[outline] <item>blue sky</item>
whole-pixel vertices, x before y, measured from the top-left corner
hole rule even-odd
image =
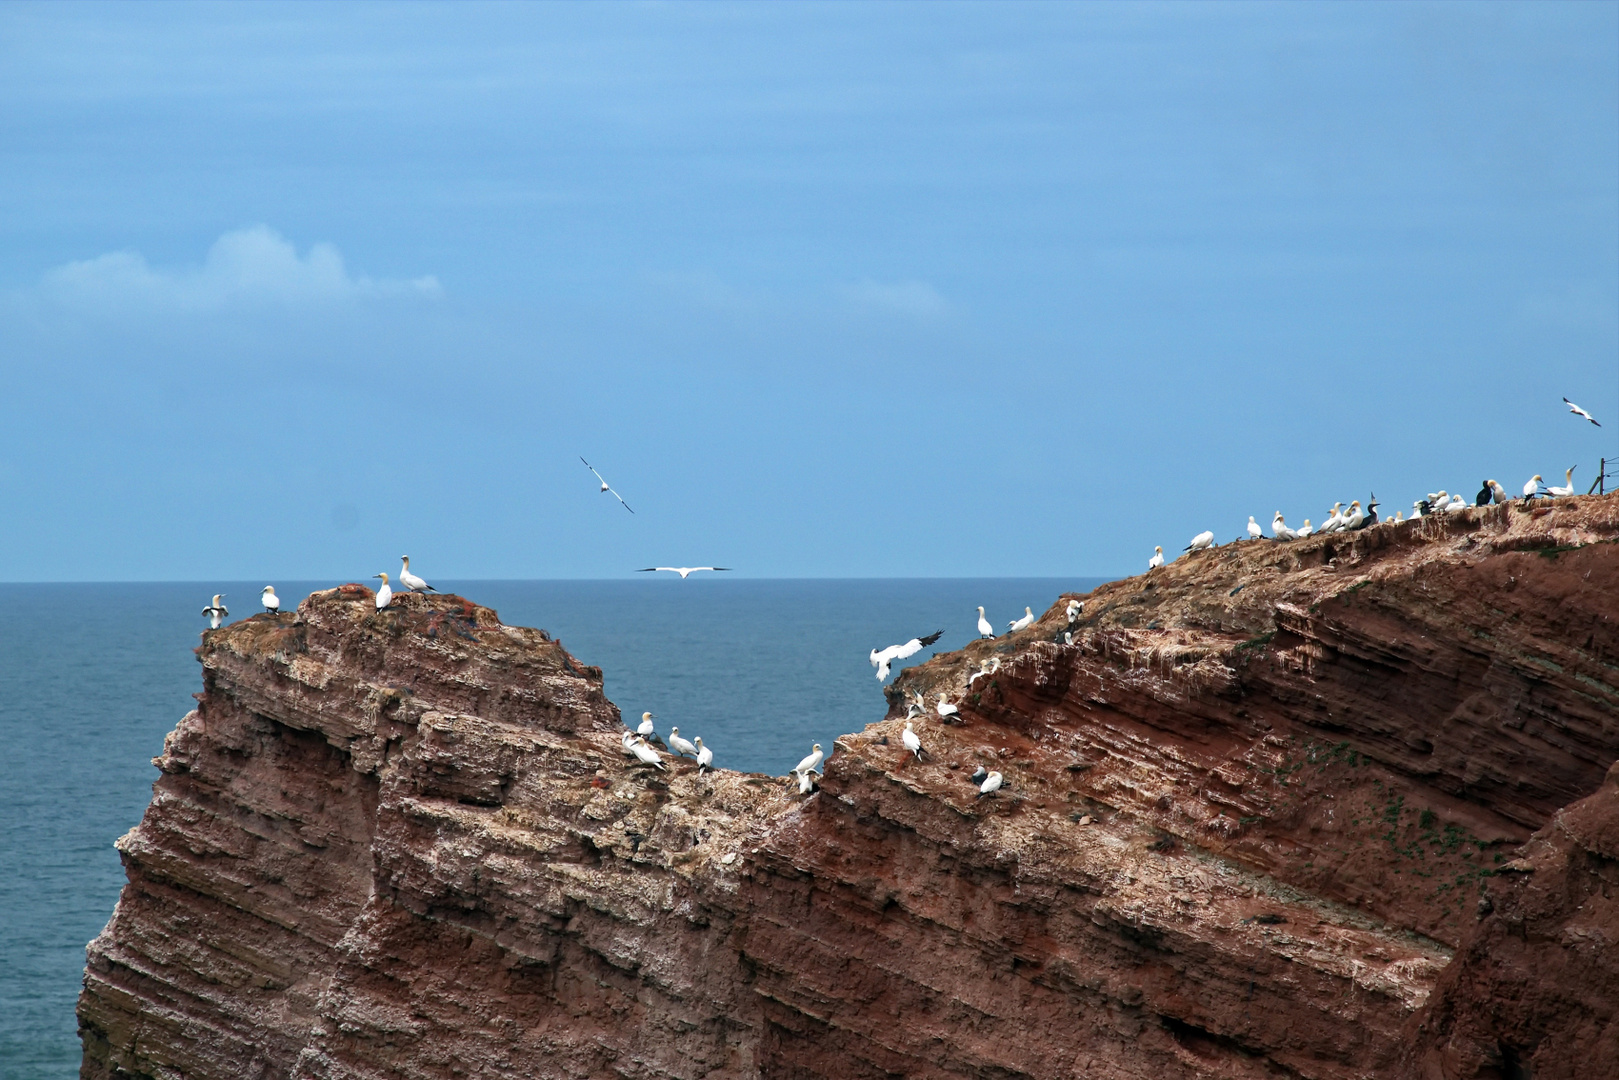
[[[0,580],[362,578],[408,552],[429,577],[612,577],[652,563],[720,563],[757,576],[1087,575],[1132,572],[1208,527],[1224,540],[1281,508],[1292,523],[1374,490],[1389,510],[1439,486],[1471,494],[1488,474],[1515,490],[1532,472],[1589,483],[1601,454],[1619,457],[1619,4],[995,5],[0,5],[0,507]],[[637,512],[597,496],[579,454],[597,464]],[[1560,412],[1565,393],[1605,421],[1600,431]]]

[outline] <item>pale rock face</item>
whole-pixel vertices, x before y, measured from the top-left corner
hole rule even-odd
[[[840,740],[817,794],[802,798],[790,778],[711,772],[669,758],[667,774],[627,765],[600,676],[539,631],[502,626],[494,612],[453,596],[401,595],[382,613],[360,586],[314,594],[281,620],[248,620],[209,634],[202,648],[203,695],[166,741],[153,800],[141,824],[118,843],[130,879],[109,925],[91,945],[79,1011],[88,1080],[484,1076],[1194,1078],[1502,1075],[1507,1058],[1539,1075],[1612,1075],[1597,1034],[1613,1021],[1615,953],[1585,943],[1619,938],[1619,914],[1602,890],[1619,857],[1619,798],[1601,785],[1619,750],[1619,496],[1502,506],[1192,560],[1094,590],[1072,643],[979,641],[901,673],[888,717]],[[927,723],[922,762],[900,745],[907,689],[960,702],[957,724]],[[1006,776],[1006,788],[981,801],[968,777],[979,763]],[[994,678],[961,690],[990,655],[1001,658]]]

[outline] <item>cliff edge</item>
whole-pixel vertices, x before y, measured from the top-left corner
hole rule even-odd
[[[1071,624],[1065,596],[1028,629],[908,668],[890,690],[889,716],[841,739],[819,791],[805,798],[789,780],[671,763],[666,775],[627,764],[599,673],[538,630],[503,626],[494,612],[458,597],[402,596],[381,613],[361,585],[312,594],[295,612],[259,616],[204,634],[199,704],[167,738],[145,819],[118,843],[130,882],[89,955],[79,1013],[86,1080],[431,1077],[1298,1077],[1547,1078],[1619,1074],[1619,644],[1619,495],[1492,507],[1295,542],[1230,544],[1092,591]],[[922,720],[923,761],[899,743],[907,690],[960,702],[958,720]],[[1006,775],[1003,791],[981,799],[967,777],[979,763]]]

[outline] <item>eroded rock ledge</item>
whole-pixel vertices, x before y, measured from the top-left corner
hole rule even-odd
[[[1259,541],[1219,548],[1096,590],[1072,627],[1062,598],[1027,631],[942,656],[901,675],[888,717],[840,740],[820,793],[806,799],[781,778],[677,768],[661,776],[626,767],[600,675],[545,636],[458,597],[402,597],[380,614],[360,585],[313,594],[293,613],[259,616],[204,635],[199,703],[168,738],[145,819],[118,843],[130,881],[90,955],[79,1009],[86,1078],[711,1077],[1523,1077],[1619,1075],[1619,773],[1619,496],[1498,507],[1282,545]],[[959,724],[923,723],[926,761],[907,759],[898,738],[904,690],[965,695]],[[979,801],[965,778],[980,761],[1008,776],[1007,790]],[[1002,666],[965,691],[966,677],[993,653]]]

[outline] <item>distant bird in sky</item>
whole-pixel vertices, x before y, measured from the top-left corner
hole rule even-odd
[[[1194,537],[1189,545],[1183,550],[1188,552],[1192,551],[1201,550],[1214,546],[1214,535],[1212,531],[1206,530]]]
[[[376,609],[380,611],[390,605],[393,594],[387,573],[383,572],[373,576],[382,579],[382,584],[376,594],[375,601]]]
[[[906,749],[915,755],[919,762],[922,757],[922,750],[919,736],[913,731],[911,722],[906,721],[902,737],[902,742]]]
[[[1009,622],[1009,632],[1017,632],[1031,625],[1035,618],[1030,607],[1026,606],[1024,616]]]
[[[399,575],[399,582],[411,592],[418,592],[423,591],[438,592],[423,579],[410,571],[410,560],[408,556],[402,556],[402,568]]]
[[[938,641],[944,631],[940,630],[926,637],[915,637],[902,644],[889,646],[881,650],[873,649],[870,653],[870,662],[878,669],[877,676],[879,681],[885,680],[890,672],[890,666],[893,661],[906,659]]]
[[[979,788],[979,797],[991,795],[997,791],[1003,786],[1004,780],[1002,774],[996,770],[988,773]]]
[[[947,719],[959,715],[959,708],[955,705],[950,703],[944,695],[940,695],[936,709],[937,713],[941,719]]]
[[[633,509],[629,507],[627,503],[617,491],[611,487],[605,479],[581,456],[581,460],[596,477],[600,484],[600,493],[612,493],[624,507],[629,512],[634,513]]]
[[[640,762],[654,766],[661,771],[666,771],[666,768],[662,762],[657,751],[640,738],[636,738],[631,744],[634,754]]]
[[[648,711],[642,713],[641,721],[637,729],[637,733],[644,738],[650,738],[655,732],[655,727],[653,723],[654,715]]]
[[[266,611],[274,613],[280,610],[281,603],[280,599],[276,594],[273,586],[268,585],[263,588],[261,596],[261,602]]]
[[[728,571],[732,568],[710,566],[688,567],[659,567],[643,568],[636,572],[671,572],[678,573],[683,581],[691,574],[702,571],[712,571],[719,572]]]
[[[695,757],[697,752],[696,747],[693,743],[680,736],[678,727],[671,727],[670,732],[666,742],[670,750],[678,756],[688,756]]]
[[[817,743],[812,745],[812,752],[798,763],[792,771],[801,775],[814,771],[821,766],[824,759],[821,745]]]
[[[226,594],[214,594],[210,605],[201,610],[201,614],[210,618],[211,629],[219,629],[223,618],[229,614],[228,608],[221,603],[221,599]]]
[[[1565,486],[1547,486],[1547,495],[1554,497],[1568,497],[1574,495],[1574,488],[1572,484],[1572,473],[1575,467],[1571,467],[1565,472]]]
[[[1250,515],[1246,529],[1250,539],[1259,539],[1263,537],[1262,527],[1257,523],[1253,515]]]
[[[1568,405],[1571,413],[1582,417],[1597,426],[1601,426],[1599,422],[1595,420],[1589,412],[1564,397],[1562,400]]]
[[[992,625],[988,621],[985,616],[985,610],[983,606],[978,606],[978,616],[977,629],[981,638],[992,638],[995,636]]]
[[[699,736],[694,739],[697,750],[696,759],[699,773],[712,768],[713,753],[711,749],[704,746],[702,738]]]
[[[1148,567],[1149,571],[1162,567],[1164,563],[1163,551],[1161,546],[1155,546],[1155,552],[1149,561]]]
[[[1543,479],[1540,474],[1535,474],[1523,487],[1523,496],[1526,501],[1533,498],[1537,494]]]

